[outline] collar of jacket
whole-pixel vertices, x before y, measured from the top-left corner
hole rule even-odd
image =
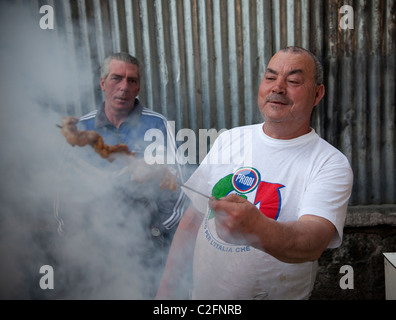
[[[135,100],[134,107],[131,111],[128,116],[124,121],[123,123],[127,122],[134,126],[138,124],[140,117],[142,113],[143,107],[138,99],[136,98]],[[95,118],[95,128],[97,129],[108,126],[113,126],[114,128],[114,125],[110,122],[105,113],[105,106],[104,101],[103,103],[99,109]]]

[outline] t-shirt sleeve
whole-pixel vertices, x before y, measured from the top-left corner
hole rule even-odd
[[[340,154],[328,160],[313,177],[306,190],[300,205],[299,216],[308,215],[314,215],[322,217],[328,220],[334,224],[336,231],[327,248],[335,248],[341,245],[343,236],[343,231],[347,210],[348,204],[352,189],[353,175],[351,168],[348,161],[344,155]]]

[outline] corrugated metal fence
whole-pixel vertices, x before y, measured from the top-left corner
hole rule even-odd
[[[218,130],[262,121],[255,104],[260,82],[269,59],[280,48],[290,45],[298,45],[311,50],[323,61],[325,72],[326,97],[313,115],[313,125],[320,135],[344,152],[351,161],[355,175],[355,184],[351,204],[357,205],[396,203],[395,173],[395,52],[396,8],[395,0],[340,1],[328,0],[153,0],[47,0],[33,3],[38,6],[46,4],[53,6],[56,18],[56,31],[76,53],[70,66],[88,65],[92,73],[91,95],[77,96],[77,102],[68,107],[68,113],[81,115],[95,108],[103,100],[98,85],[100,61],[112,51],[127,51],[139,58],[144,66],[144,78],[140,98],[146,106],[162,113],[176,123],[176,129],[189,128],[194,130],[214,128]],[[349,5],[349,11],[340,10],[343,5]]]

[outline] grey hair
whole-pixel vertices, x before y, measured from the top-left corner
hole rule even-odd
[[[113,60],[121,61],[138,66],[139,70],[140,68],[140,64],[139,60],[135,57],[125,52],[121,52],[117,53],[114,53],[105,58],[102,64],[101,69],[101,78],[106,79],[109,74],[110,70],[110,62]],[[139,72],[139,79],[140,77],[140,70]]]
[[[314,77],[315,83],[317,86],[323,83],[323,68],[321,63],[317,57],[311,52],[301,47],[295,46],[290,46],[280,50],[283,52],[289,52],[299,54],[307,53],[313,60],[315,65]]]

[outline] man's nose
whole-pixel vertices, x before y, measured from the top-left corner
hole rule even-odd
[[[124,91],[128,90],[128,80],[126,79],[122,79],[122,81],[120,83],[120,89]]]
[[[284,80],[282,79],[277,79],[277,80],[272,89],[272,93],[282,94],[286,94],[286,85]]]

